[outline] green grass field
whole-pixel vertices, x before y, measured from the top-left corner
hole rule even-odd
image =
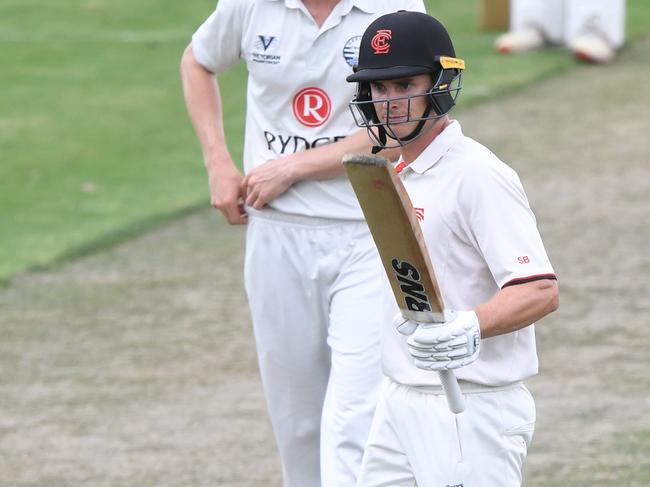
[[[199,149],[185,112],[178,74],[178,60],[193,31],[214,7],[214,0],[179,2],[168,0],[60,0],[45,7],[37,0],[4,0],[0,5],[0,44],[2,48],[2,68],[0,72],[0,261],[0,282],[23,270],[55,263],[111,244],[208,203],[208,194]],[[456,41],[458,52],[468,62],[467,87],[460,100],[463,106],[522,87],[576,65],[563,50],[555,49],[519,57],[500,57],[491,50],[494,35],[477,32],[476,0],[458,0],[445,2],[428,2],[429,11],[446,22]],[[231,151],[238,160],[241,154],[245,71],[241,66],[220,79],[226,96],[225,116]],[[636,1],[629,6],[629,39],[647,34],[650,23],[650,4]]]

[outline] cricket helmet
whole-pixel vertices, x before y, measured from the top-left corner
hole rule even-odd
[[[401,10],[378,18],[368,26],[362,37],[358,64],[351,75],[347,77],[347,82],[357,82],[356,94],[350,105],[350,109],[358,126],[367,128],[370,135],[377,143],[374,153],[386,147],[398,147],[420,135],[426,121],[442,117],[452,109],[462,85],[462,75],[465,65],[463,60],[457,58],[451,39],[446,29],[438,20],[424,13]],[[371,82],[399,79],[428,73],[432,81],[430,89],[424,93],[406,97],[408,105],[408,119],[402,123],[418,122],[417,126],[409,135],[399,138],[388,122],[380,122],[374,104],[390,100],[373,100],[371,94]],[[422,114],[410,114],[411,100],[416,97],[426,97],[426,108]],[[397,141],[396,145],[387,145],[387,137]]]

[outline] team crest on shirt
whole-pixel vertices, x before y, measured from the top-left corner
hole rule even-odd
[[[349,66],[353,67],[358,64],[359,53],[361,40],[362,36],[358,35],[350,38],[346,42],[343,48],[342,54],[346,62]]]
[[[418,220],[420,221],[424,221],[424,208],[414,207],[415,214]]]
[[[274,53],[276,47],[279,42],[279,38],[275,36],[257,35],[254,42],[254,48],[251,54],[252,61],[264,64],[279,64],[281,59],[280,56]]]

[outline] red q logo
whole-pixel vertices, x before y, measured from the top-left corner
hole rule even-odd
[[[374,37],[372,38],[371,45],[374,50],[374,54],[386,54],[390,51],[390,46],[389,42],[392,37],[392,31],[387,29],[381,29],[383,30],[378,30]]]
[[[321,89],[314,87],[310,87],[302,90],[296,94],[293,100],[293,112],[296,118],[303,124],[310,127],[316,127],[321,125],[326,122],[330,115],[331,111],[331,101],[327,94]]]

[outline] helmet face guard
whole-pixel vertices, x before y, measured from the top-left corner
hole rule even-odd
[[[454,106],[462,86],[462,72],[465,63],[460,59],[445,57],[440,57],[436,59],[442,68],[438,70],[437,79],[433,80],[430,89],[424,93],[402,97],[379,99],[373,100],[370,88],[372,81],[385,81],[381,79],[358,81],[355,98],[350,102],[349,107],[357,126],[366,128],[376,147],[372,152],[377,152],[384,148],[400,147],[413,140],[421,134],[425,124],[429,120],[436,120],[447,114]],[[407,105],[407,120],[396,122],[390,122],[390,103],[403,100]],[[418,122],[413,131],[406,136],[400,137],[396,134],[395,126]],[[417,114],[413,113],[411,107],[412,99],[425,97],[426,104],[423,113]],[[385,122],[381,121],[377,113],[377,109],[385,110]],[[392,139],[394,143],[389,142],[388,138]]]

